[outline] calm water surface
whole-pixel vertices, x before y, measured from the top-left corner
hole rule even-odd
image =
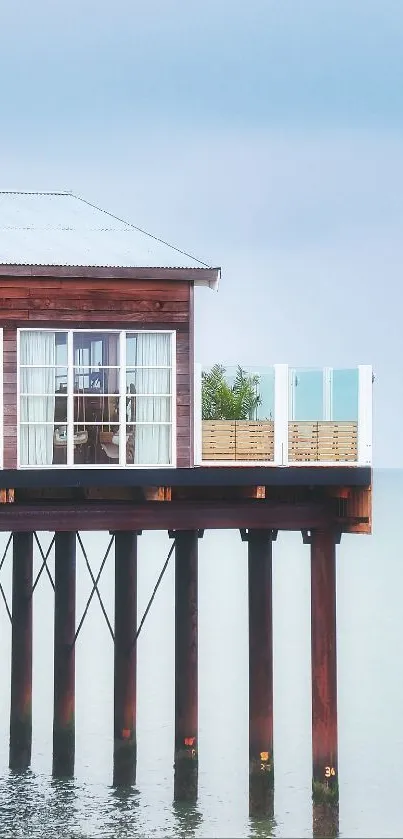
[[[51,780],[53,594],[48,579],[43,574],[34,595],[33,769],[24,775],[11,775],[7,769],[9,708],[10,624],[1,602],[0,701],[0,837],[299,837],[312,836],[311,785],[309,549],[297,534],[280,534],[274,548],[275,720],[276,797],[274,822],[248,818],[247,549],[236,532],[209,533],[200,542],[200,758],[198,806],[173,805],[173,641],[173,562],[169,567],[138,642],[138,772],[136,788],[129,794],[112,790],[113,649],[106,625],[95,597],[77,645],[77,721],[76,776],[73,782],[55,782]],[[338,617],[340,837],[403,837],[403,610],[401,606],[403,591],[403,472],[387,470],[375,473],[374,536],[343,536],[338,552]],[[144,534],[139,540],[139,614],[144,609],[170,545],[166,534]],[[108,540],[99,534],[83,534],[95,573],[102,559]],[[105,568],[100,587],[111,619],[113,615],[113,562],[111,557]],[[82,613],[91,585],[84,561],[78,561],[78,619]],[[1,580],[10,599],[10,559],[1,571]],[[49,534],[41,534],[44,547],[50,542]]]

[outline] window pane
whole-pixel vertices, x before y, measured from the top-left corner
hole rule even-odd
[[[171,366],[171,335],[166,333],[145,333],[128,334],[126,338],[126,362],[127,366]]]
[[[334,369],[332,375],[332,383],[333,387],[332,394],[332,419],[335,421],[358,421],[358,368],[354,369]]]
[[[119,399],[117,395],[111,396],[81,394],[74,396],[74,420],[83,424],[90,423],[113,422],[118,421],[119,415]]]
[[[135,425],[127,425],[127,431],[129,436],[127,446],[127,462],[130,464],[155,465],[169,465],[172,459],[171,448],[171,425],[149,425],[137,424]]]
[[[134,396],[127,399],[127,422],[171,422],[171,397],[152,397]]]
[[[85,428],[76,424],[74,427],[74,463],[93,464],[116,465],[119,461],[119,425],[90,425]]]
[[[22,466],[32,465],[43,466],[49,466],[55,463],[66,463],[67,442],[66,427],[56,427],[52,424],[47,425],[30,423],[20,427],[20,462]]]
[[[20,401],[20,416],[21,422],[63,422],[67,421],[67,396],[55,396],[21,396]]]
[[[132,369],[127,369],[126,378],[126,388],[128,394],[145,394],[149,395],[156,394],[171,394],[171,371],[167,369]]]
[[[86,365],[97,367],[100,366],[118,366],[120,362],[119,357],[119,333],[108,333],[100,331],[93,332],[73,332],[73,341],[74,364],[79,366]]]
[[[67,366],[68,361],[67,342],[67,333],[61,333],[55,332],[56,356],[56,366]]]
[[[101,367],[76,367],[74,370],[74,391],[80,391],[87,390],[91,392],[100,393],[117,393],[119,389],[119,368],[106,369]]]
[[[67,425],[59,425],[55,426],[54,433],[54,450],[53,463],[58,464],[67,464]]]
[[[20,392],[23,394],[37,394],[42,395],[53,394],[57,391],[67,391],[67,368],[47,367],[38,367],[21,367],[20,374]]]
[[[20,332],[20,365],[48,366],[54,366],[58,363],[65,364],[67,360],[67,355],[64,349],[67,345],[67,334],[41,330],[29,330]]]

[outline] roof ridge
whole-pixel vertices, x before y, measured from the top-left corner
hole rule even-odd
[[[73,196],[72,191],[66,190],[24,190],[0,189],[0,194],[7,194],[30,195],[58,195]]]

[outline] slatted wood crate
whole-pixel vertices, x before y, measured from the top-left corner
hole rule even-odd
[[[302,462],[306,461],[327,462],[335,462],[342,461],[353,462],[357,461],[358,452],[357,431],[357,422],[350,422],[323,421],[319,422],[289,422],[289,462]]]
[[[205,420],[202,424],[202,454],[203,460],[254,461],[274,461],[274,423],[269,421],[209,421]]]
[[[274,423],[270,421],[235,421],[235,446],[236,460],[241,461],[274,461]]]
[[[235,460],[235,422],[220,420],[216,421],[210,420],[204,420],[202,423],[202,459],[209,461],[219,460],[228,461]]]

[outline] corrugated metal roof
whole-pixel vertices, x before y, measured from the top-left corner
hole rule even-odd
[[[131,224],[69,192],[44,192],[0,191],[0,264],[25,265],[118,267],[208,268],[207,264]]]

